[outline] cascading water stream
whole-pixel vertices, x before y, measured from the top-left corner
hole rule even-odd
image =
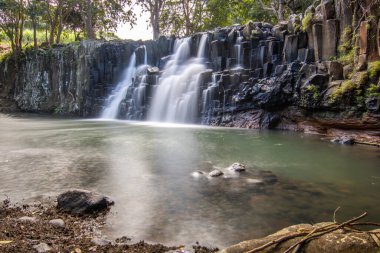
[[[108,119],[116,119],[118,115],[119,110],[119,106],[122,100],[125,99],[128,89],[132,83],[135,76],[136,68],[136,56],[135,51],[131,56],[129,64],[125,72],[125,75],[122,81],[118,84],[116,88],[112,93],[107,100],[107,106],[103,112],[101,116],[101,118]]]
[[[199,49],[197,54],[197,58],[205,58],[206,50],[205,52],[208,37],[207,34],[203,34],[200,41],[199,45]]]
[[[147,50],[145,45],[143,45],[144,51],[144,64],[145,66],[148,65],[148,59]]]
[[[241,46],[243,38],[242,36],[239,36],[236,40],[235,46],[236,58],[237,67],[240,67],[242,63],[241,58]]]
[[[202,124],[209,124],[209,120],[210,120],[213,109],[219,106],[218,101],[213,101],[212,98],[216,96],[215,95],[217,92],[219,87],[218,86],[217,76],[214,72],[212,75],[212,80],[209,84],[207,88],[203,90],[202,95],[202,111],[203,119]]]
[[[207,69],[204,63],[205,50],[207,39],[207,34],[203,34],[201,38],[197,54],[198,58],[190,58],[190,39],[187,38],[176,41],[175,46],[175,52],[164,68],[163,73],[155,90],[150,111],[149,110],[148,119],[152,121],[181,122],[179,123],[193,123],[196,121],[198,114],[198,103],[200,74]]]
[[[141,104],[143,99],[141,95],[145,88],[144,86],[146,77],[146,70],[148,67],[148,59],[147,50],[145,44],[141,47],[144,48],[144,65],[136,67],[136,51],[132,54],[129,65],[125,71],[125,75],[123,79],[108,98],[106,103],[107,105],[102,114],[100,118],[109,119],[115,119],[118,117],[120,104],[126,97],[129,88],[132,84],[135,77],[144,71],[145,75],[142,78],[138,86],[135,90],[131,102],[137,104],[137,106]]]

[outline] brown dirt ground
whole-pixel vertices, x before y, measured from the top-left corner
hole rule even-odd
[[[75,253],[94,252],[108,252],[117,253],[122,252],[159,253],[174,250],[180,252],[181,247],[169,247],[159,244],[149,244],[142,241],[135,244],[128,244],[129,238],[125,237],[119,238],[110,244],[106,245],[97,245],[90,240],[100,236],[99,228],[104,224],[105,218],[105,213],[95,216],[82,217],[74,216],[61,212],[55,208],[52,204],[14,205],[10,204],[9,200],[5,200],[0,206],[0,253],[11,253],[38,252],[32,247],[41,243],[45,243],[52,248],[49,252]],[[195,253],[207,253],[216,252],[218,249],[209,249],[196,244],[193,248]],[[61,219],[66,223],[64,228],[54,226],[48,223],[51,219]],[[24,221],[19,220],[19,217],[36,217],[36,222]],[[4,241],[12,241],[9,243],[4,243]]]

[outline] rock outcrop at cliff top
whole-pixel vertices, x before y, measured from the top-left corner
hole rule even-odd
[[[207,32],[206,55],[207,70],[201,74],[198,97],[198,123],[253,128],[279,128],[339,135],[341,130],[366,130],[368,136],[362,140],[369,143],[373,139],[380,144],[380,37],[379,4],[363,3],[369,12],[364,15],[358,5],[347,0],[324,0],[317,6],[310,6],[304,14],[290,16],[289,20],[275,25],[259,22],[250,22],[245,25],[221,28]],[[143,63],[144,51],[140,46],[146,45],[148,56],[148,64],[153,67],[147,70],[144,89],[139,89],[142,77],[138,75],[120,106],[119,118],[145,120],[151,103],[153,90],[162,69],[174,47],[175,38],[162,37],[157,41],[136,42],[128,41],[107,42],[97,41],[88,41],[35,52],[26,52],[19,65],[7,59],[0,64],[0,98],[13,99],[21,110],[26,111],[71,114],[87,117],[98,116],[104,106],[104,102],[119,81],[132,53],[136,51],[138,65]],[[196,57],[202,34],[194,34],[191,38],[191,56]],[[136,90],[143,99],[136,105]],[[358,134],[354,131],[345,134],[355,138]]]

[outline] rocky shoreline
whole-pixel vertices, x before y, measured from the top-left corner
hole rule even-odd
[[[270,252],[289,252],[289,249],[296,248],[301,252],[315,253],[319,252],[346,253],[376,253],[380,247],[380,229],[370,230],[362,230],[358,227],[369,226],[380,226],[378,223],[359,222],[368,213],[365,213],[348,221],[340,223],[336,221],[320,223],[312,225],[308,224],[302,224],[290,226],[264,238],[245,241],[221,250],[200,246],[197,242],[190,248],[183,246],[168,247],[161,244],[150,244],[143,241],[132,243],[130,238],[124,236],[111,241],[101,233],[101,228],[105,223],[106,215],[114,201],[101,194],[84,190],[73,189],[60,194],[56,199],[48,198],[40,202],[31,204],[13,204],[6,198],[0,205],[0,251],[5,253],[12,252],[71,252],[75,253],[90,252],[105,252],[174,253],[210,253],[214,252],[225,253]],[[233,164],[231,169],[245,169],[239,164]]]
[[[292,131],[319,135],[328,140],[345,139],[350,139],[350,143],[341,143],[344,144],[355,144],[353,143],[376,146],[380,147],[380,116],[377,114],[366,114],[360,117],[345,118],[333,117],[323,117],[317,114],[309,114],[305,111],[295,108],[291,108],[280,113],[281,122],[277,123],[279,124],[271,128],[270,117],[263,120],[264,111],[260,110],[253,110],[231,114],[226,114],[219,120],[211,123],[212,126],[232,127],[252,129],[263,129],[267,128],[277,130]]]
[[[72,252],[76,253],[87,252],[127,252],[156,253],[170,252],[174,253],[179,252],[190,252],[184,250],[185,246],[173,246],[169,247],[161,244],[152,244],[142,241],[136,243],[132,243],[130,238],[125,236],[112,240],[107,239],[101,232],[101,228],[105,222],[109,202],[104,202],[104,196],[91,192],[83,191],[79,191],[80,195],[73,198],[73,191],[68,191],[58,197],[58,206],[55,200],[51,198],[45,199],[41,202],[29,204],[13,204],[7,199],[0,204],[0,252],[4,253],[13,252]],[[191,252],[198,253],[208,253],[215,252],[219,249],[210,249],[194,243],[192,247]],[[103,208],[94,208],[94,204]]]

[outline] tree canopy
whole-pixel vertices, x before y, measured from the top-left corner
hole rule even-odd
[[[288,15],[303,12],[313,1],[311,0],[187,0],[0,0],[0,38],[6,38],[13,51],[19,52],[32,41],[35,48],[42,44],[49,46],[62,43],[63,38],[69,37],[73,40],[104,38],[116,31],[117,27],[120,23],[127,23],[134,25],[140,13],[133,13],[134,5],[140,5],[149,15],[149,24],[153,29],[153,38],[158,39],[160,35],[188,36],[193,33],[236,24],[244,24],[250,20],[257,21],[262,21],[274,23],[286,19]]]

